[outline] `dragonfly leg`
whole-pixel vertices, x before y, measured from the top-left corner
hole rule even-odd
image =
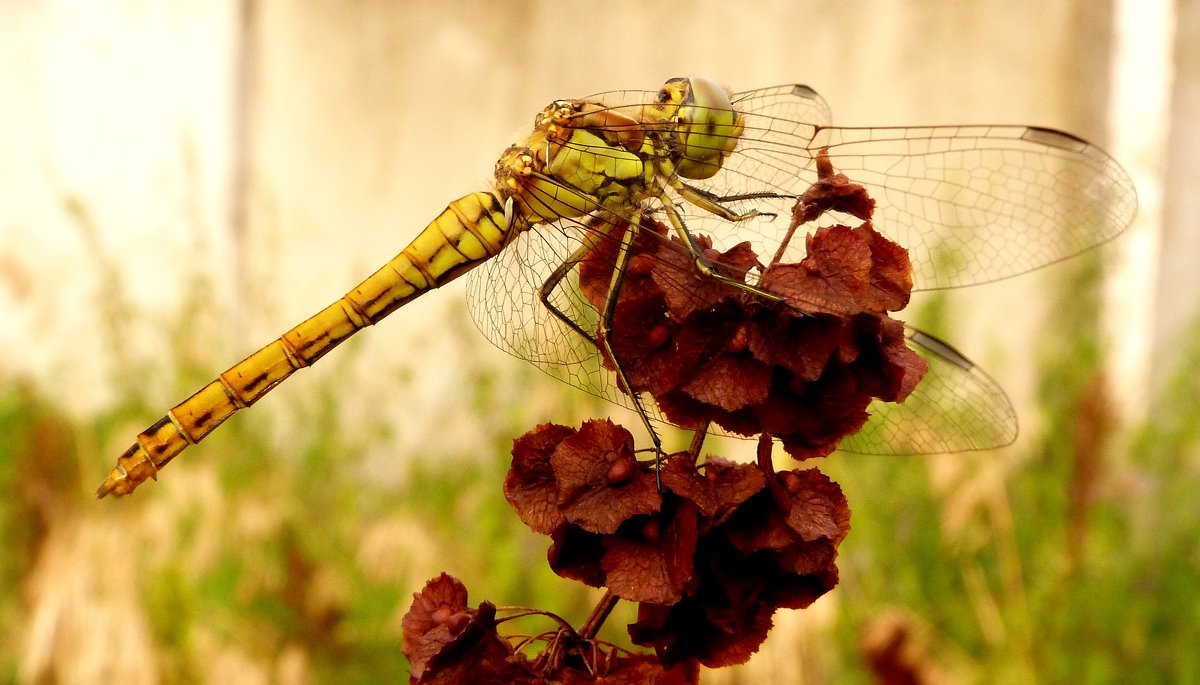
[[[567,275],[592,251],[600,238],[598,236],[589,240],[575,251],[555,269],[539,289],[538,293],[540,301],[552,314],[585,339],[595,344],[597,341],[594,335],[583,328],[564,312],[559,309],[550,299],[553,292]]]
[[[612,362],[619,379],[631,399],[636,410],[653,442],[655,453],[655,472],[658,491],[662,492],[661,470],[662,466],[662,451],[661,440],[651,423],[647,412],[638,393],[634,391],[628,377],[612,347],[611,340],[615,310],[623,279],[632,254],[632,248],[640,227],[640,217],[635,217],[628,225],[622,236],[619,250],[601,317],[601,324],[603,333],[601,343]]]
[[[744,281],[726,276],[718,272],[710,260],[706,257],[686,226],[681,216],[671,199],[664,194],[660,197],[663,209],[677,234],[692,253],[697,270],[706,277],[710,277],[728,285],[771,301],[783,301],[780,296],[749,284]],[[761,215],[756,210],[743,214],[738,214],[707,197],[704,193],[694,194],[690,191],[684,192],[691,187],[681,184],[676,187],[685,199],[730,221],[740,221]],[[694,203],[689,195],[695,198]]]
[[[774,199],[797,199],[796,195],[762,191],[723,196],[719,196],[707,190],[682,182],[678,180],[676,189],[688,201],[730,221],[739,221],[758,216],[773,217],[777,215],[772,212],[760,212],[753,210],[744,214],[739,214],[722,205],[725,203],[739,201]]]
[[[655,453],[656,485],[661,493],[661,467],[662,453],[661,440],[653,426],[638,394],[629,390],[632,386],[610,343],[616,304],[624,274],[632,253],[631,247],[636,237],[640,219],[630,221],[622,237],[620,248],[602,313],[603,341],[599,343],[594,335],[584,329],[569,316],[554,305],[549,297],[567,275],[586,258],[600,240],[604,239],[610,233],[606,231],[595,234],[593,238],[577,249],[555,269],[539,289],[539,299],[551,313],[584,338],[594,344],[602,344],[613,364],[619,379],[629,394],[636,410],[653,442]],[[616,225],[609,224],[610,229]]]

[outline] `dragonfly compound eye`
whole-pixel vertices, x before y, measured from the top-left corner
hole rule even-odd
[[[684,77],[675,77],[666,81],[658,93],[657,100],[658,104],[668,105],[673,104],[677,105],[682,103],[688,96],[690,89],[690,83],[691,79]]]
[[[735,148],[744,128],[744,118],[733,108],[728,90],[711,80],[699,77],[689,79],[689,93],[679,112],[677,120],[677,133],[680,145],[681,157],[677,169],[681,176],[692,179],[708,179],[720,170],[725,159]]]

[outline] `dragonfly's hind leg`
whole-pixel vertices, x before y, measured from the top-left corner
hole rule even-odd
[[[601,316],[602,335],[599,340],[552,303],[551,294],[573,269],[580,264],[595,247],[599,240],[608,239],[615,224],[609,224],[609,230],[600,232],[591,240],[576,250],[556,268],[539,290],[539,298],[549,311],[581,336],[595,344],[600,345],[611,360],[620,382],[629,396],[654,446],[656,481],[660,493],[662,489],[661,476],[662,452],[661,440],[651,423],[647,412],[638,393],[632,391],[632,385],[611,344],[615,309],[623,278],[632,254],[632,246],[637,236],[640,225],[640,217],[632,218],[623,232],[616,261]]]
[[[614,317],[619,294],[628,264],[632,255],[632,246],[639,232],[641,217],[636,215],[629,223],[622,235],[618,253],[601,317],[602,334],[600,342],[612,363],[620,381],[629,396],[653,443],[655,454],[655,472],[658,491],[662,492],[661,472],[662,468],[662,449],[661,440],[650,421],[639,394],[635,391],[611,344]]]

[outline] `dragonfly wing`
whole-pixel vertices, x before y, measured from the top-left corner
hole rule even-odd
[[[785,84],[740,92],[732,95],[730,101],[738,111],[770,118],[806,123],[816,126],[827,126],[832,123],[829,107],[823,98],[811,87],[800,84]],[[618,90],[592,94],[584,100],[603,103],[639,119],[644,107],[655,102],[657,94],[653,91],[637,90]]]
[[[898,128],[823,128],[751,115],[742,143],[724,171],[706,189],[719,195],[740,193],[756,184],[784,193],[800,194],[815,178],[811,160],[821,148],[827,148],[834,169],[864,186],[877,204],[873,219],[876,229],[909,250],[915,290],[943,289],[992,282],[1028,272],[1076,255],[1111,239],[1131,224],[1136,210],[1136,193],[1129,175],[1104,151],[1074,136],[1056,130],[1024,126],[946,126]]]
[[[835,170],[864,186],[876,202],[875,228],[910,251],[915,290],[934,290],[986,283],[1026,273],[1073,256],[1112,239],[1131,224],[1136,211],[1136,192],[1129,176],[1105,151],[1071,134],[1047,128],[1023,126],[831,127],[828,106],[814,90],[802,85],[784,85],[735,94],[731,100],[744,116],[744,127],[734,151],[714,177],[690,183],[720,199],[766,192],[799,197],[816,179],[814,158],[824,147]],[[766,255],[787,231],[790,200],[763,200],[729,203],[738,211],[776,212],[780,220],[719,226],[707,216],[688,212],[689,226],[719,234],[749,234]],[[654,94],[643,91],[620,91],[596,96],[637,120]]]
[[[571,330],[548,310],[540,297],[540,290],[557,266],[565,261],[579,245],[583,229],[570,220],[560,221],[522,233],[498,255],[466,275],[467,296],[473,320],[487,339],[505,352],[540,365],[544,363],[561,364],[579,363],[583,356],[570,351],[574,347],[562,345],[566,337],[559,329]],[[577,308],[587,306],[586,302],[575,303],[568,300],[558,303],[577,318],[583,315]],[[590,354],[595,354],[595,348],[589,342]]]
[[[626,408],[633,408],[629,398],[617,388],[614,373],[603,367],[595,345],[568,326],[543,304],[538,292],[556,265],[578,246],[584,227],[565,219],[540,231],[528,231],[484,267],[489,273],[468,276],[468,293],[473,319],[489,340],[508,353],[528,361],[555,378]],[[872,415],[862,430],[842,441],[842,450],[870,454],[909,455],[992,449],[1012,443],[1018,430],[1015,412],[1002,388],[989,375],[948,344],[931,335],[910,327],[906,332],[910,346],[929,363],[926,375],[903,404],[874,401],[868,410]],[[597,312],[578,290],[577,270],[573,270],[549,295],[552,305],[588,331],[596,331]],[[647,407],[654,420],[667,422],[652,405]]]
[[[830,109],[824,99],[811,87],[800,84],[790,84],[757,89],[734,94],[730,99],[735,108],[746,114],[772,120],[782,120],[822,127],[827,127],[832,123]]]
[[[990,376],[947,343],[923,331],[908,326],[906,332],[909,345],[928,362],[928,372],[903,403],[873,402],[869,409],[871,416],[864,428],[843,440],[839,449],[854,453],[897,455],[942,453],[991,449],[1010,445],[1017,436],[1017,416],[1004,391]]]
[[[612,371],[603,369],[601,358],[593,341],[582,335],[552,311],[552,307],[585,331],[596,332],[599,315],[578,288],[578,269],[573,269],[546,295],[549,306],[542,299],[541,291],[558,266],[564,263],[580,246],[588,227],[572,219],[562,219],[522,233],[498,255],[466,275],[468,308],[474,323],[489,341],[505,352],[531,363],[549,375],[592,394],[624,406],[632,406],[627,396],[618,391]],[[599,216],[588,221],[600,221]]]
[[[714,177],[693,184],[735,211],[761,213],[748,221],[730,222],[700,210],[667,191],[692,233],[709,235],[721,250],[748,239],[761,259],[767,260],[787,233],[792,203],[816,180],[815,157],[825,147],[835,170],[864,186],[876,202],[875,228],[909,250],[916,289],[939,289],[982,283],[1017,275],[1066,258],[1111,239],[1132,221],[1137,199],[1130,178],[1106,153],[1084,141],[1059,131],[1023,126],[958,126],[894,128],[841,128],[828,126],[829,109],[817,94],[805,86],[781,86],[735,94],[734,103],[745,115],[745,127],[735,150]],[[467,275],[471,313],[481,331],[498,347],[577,387],[626,407],[631,404],[602,364],[593,343],[564,321],[564,317],[587,332],[595,332],[598,313],[580,293],[575,268],[546,296],[561,318],[545,306],[539,294],[547,280],[581,246],[588,227],[567,219],[524,232],[498,256]],[[930,453],[993,448],[1010,443],[1016,436],[1016,416],[1003,390],[985,373],[946,343],[910,328],[909,344],[930,363],[927,375],[904,404],[874,403],[866,428],[843,443],[848,451],[890,454]],[[654,93],[622,91],[594,96],[635,120]],[[585,219],[614,223],[630,217],[610,215]],[[651,199],[640,209],[655,214],[657,203]],[[804,240],[797,236],[791,247],[803,251]],[[602,157],[605,148],[579,150]],[[788,254],[784,262],[798,261],[802,254]],[[557,193],[576,192],[564,183]]]

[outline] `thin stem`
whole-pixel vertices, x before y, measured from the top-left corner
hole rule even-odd
[[[792,219],[788,229],[770,263],[771,267],[781,261],[794,234],[801,224],[808,222],[802,222],[803,213],[798,206],[793,211]],[[818,183],[834,177],[834,169],[828,157],[828,148],[822,148],[815,159],[817,169]],[[804,195],[798,199],[798,204],[804,202]]]
[[[615,607],[619,599],[616,595],[607,589],[605,594],[598,603],[587,620],[578,631],[578,635],[585,640],[590,640],[594,638],[605,621]]]
[[[693,435],[692,440],[688,448],[688,454],[691,456],[693,464],[699,459],[699,455],[707,434],[711,422],[707,420],[697,428]]]
[[[773,266],[781,261],[796,231],[801,224],[800,219],[800,214],[793,211],[793,216],[786,233],[771,260],[769,266]]]

